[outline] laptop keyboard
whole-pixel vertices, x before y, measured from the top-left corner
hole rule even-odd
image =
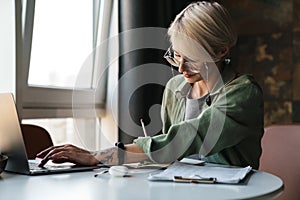
[[[40,170],[41,168],[42,167],[38,167],[39,162],[31,161],[29,161],[29,166],[30,170]]]

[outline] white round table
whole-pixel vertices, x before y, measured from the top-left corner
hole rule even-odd
[[[165,199],[179,200],[188,199],[207,199],[211,200],[224,199],[270,199],[279,194],[283,187],[283,183],[281,179],[271,174],[260,171],[254,171],[244,182],[237,184],[203,184],[183,183],[148,181],[147,179],[149,172],[146,170],[131,170],[131,177],[112,177],[107,173],[95,178],[94,176],[95,172],[80,172],[64,174],[33,176],[20,175],[5,172],[0,175],[0,199],[3,200],[63,200],[68,199],[77,200],[99,200],[103,199],[108,200],[115,200],[154,199],[152,200]]]

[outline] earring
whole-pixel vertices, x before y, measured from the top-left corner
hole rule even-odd
[[[208,82],[208,66],[206,62],[204,62],[204,66],[206,69],[206,82]]]
[[[209,92],[207,99],[206,97],[206,101],[205,99],[207,105],[210,106],[212,102],[211,97]]]
[[[175,72],[173,71],[175,71],[173,66],[171,65],[170,65],[172,77],[176,76],[175,75]]]
[[[211,100],[210,91],[208,91],[208,96],[205,101],[206,101],[206,103],[209,107],[211,105],[212,101]],[[208,84],[208,66],[206,62],[204,62],[204,66],[206,69],[206,81]]]
[[[171,70],[173,78],[175,75],[174,74],[174,70],[172,66],[171,65]]]
[[[231,61],[231,59],[230,58],[226,58],[224,61],[227,66]]]

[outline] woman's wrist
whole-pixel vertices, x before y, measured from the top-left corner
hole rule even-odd
[[[107,165],[120,165],[126,163],[130,163],[139,162],[147,160],[149,161],[149,159],[147,155],[135,144],[128,144],[124,145],[123,143],[116,143],[115,146],[104,150],[98,151],[90,151],[91,155],[93,155],[95,159],[97,159],[99,163]]]
[[[90,152],[98,162],[98,164],[113,165],[117,165],[118,163],[118,153],[117,155],[118,148],[116,147],[112,147],[102,150],[98,151],[94,151]]]
[[[96,157],[99,152],[100,151],[89,151],[92,156]]]

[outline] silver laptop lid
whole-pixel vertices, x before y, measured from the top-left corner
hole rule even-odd
[[[21,130],[18,116],[13,96],[11,93],[0,93],[0,152],[5,155],[9,157],[7,165],[5,170],[13,172],[29,174],[29,169],[28,160]]]
[[[8,156],[8,161],[7,165],[5,169],[7,171],[25,174],[31,175],[48,174],[54,173],[73,172],[91,170],[95,168],[101,167],[101,165],[97,166],[76,166],[72,167],[68,166],[59,166],[55,167],[51,166],[44,168],[29,170],[29,164],[25,146],[17,112],[13,96],[11,93],[0,93],[0,153]],[[37,162],[38,161],[30,160],[33,162]]]

